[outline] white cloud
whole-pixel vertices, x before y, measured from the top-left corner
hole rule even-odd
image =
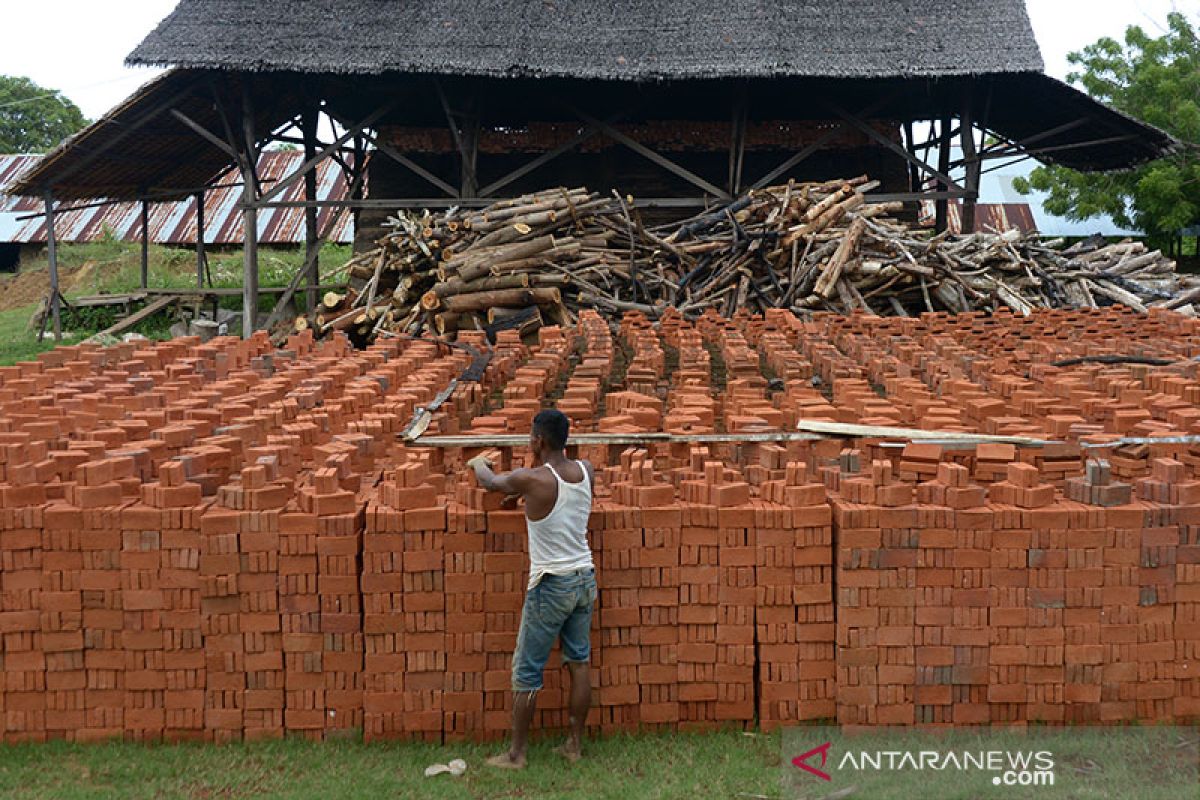
[[[1157,35],[1165,30],[1167,15],[1173,10],[1184,10],[1192,4],[1181,5],[1173,0],[1028,0],[1027,5],[1032,24],[1044,58],[1047,73],[1063,80],[1072,69],[1066,58],[1069,52],[1078,51],[1101,38],[1106,37],[1122,40],[1126,29],[1131,25],[1139,25],[1151,35]]]
[[[118,2],[100,2],[96,0],[5,0],[0,6],[0,19],[5,31],[4,43],[0,50],[0,74],[24,76],[47,88],[61,90],[92,119],[99,117],[160,71],[147,68],[132,69],[124,66],[124,57],[175,7],[175,0],[122,0]]]
[[[5,0],[0,6],[0,17],[7,34],[0,50],[0,74],[27,76],[43,86],[64,91],[91,119],[101,115],[158,73],[157,69],[124,67],[123,59],[175,5],[176,0],[124,0],[115,3],[96,0]],[[1028,10],[1050,74],[1063,79],[1069,70],[1066,55],[1104,36],[1121,37],[1128,24],[1139,24],[1153,32],[1164,25],[1167,13],[1180,5],[1174,0],[1028,0]]]

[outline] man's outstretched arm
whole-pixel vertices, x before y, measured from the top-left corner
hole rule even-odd
[[[524,495],[531,484],[531,470],[525,469],[518,469],[511,472],[498,474],[494,472],[491,461],[482,456],[478,456],[468,461],[467,465],[474,469],[478,481],[481,487],[488,491],[499,492],[510,495]]]

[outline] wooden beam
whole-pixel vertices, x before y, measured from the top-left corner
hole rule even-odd
[[[197,234],[196,241],[197,288],[203,288],[206,274],[208,275],[208,282],[211,287],[211,274],[209,273],[205,245],[206,226],[205,221],[204,191],[200,191],[195,194]]]
[[[939,125],[939,131],[940,141],[938,150],[939,168],[941,172],[945,173],[949,172],[951,140],[950,117],[946,115],[941,118]],[[935,232],[939,233],[947,230],[949,219],[948,213],[949,209],[947,198],[938,198],[935,207]],[[941,192],[948,191],[950,187],[944,183],[940,183]]]
[[[478,177],[477,173],[478,159],[478,150],[480,134],[480,115],[477,99],[473,96],[468,99],[469,110],[465,113],[465,122],[462,132],[463,144],[460,197],[475,197],[478,193]]]
[[[772,170],[761,177],[750,188],[758,189],[769,185],[779,177],[812,155],[837,135],[843,129],[841,123],[834,123],[832,127],[823,133],[816,139]]]
[[[1016,151],[1024,150],[1030,145],[1049,137],[1075,129],[1092,121],[1090,117],[1084,117],[1059,125],[1032,136],[1016,141],[1006,139],[1001,142],[984,149],[982,153],[989,153],[996,150],[1009,149]]]
[[[243,304],[243,338],[249,339],[257,327],[258,285],[259,280],[257,250],[258,242],[256,198],[256,176],[254,171],[255,157],[253,144],[255,140],[254,121],[249,93],[245,92],[243,96],[243,130],[246,152],[243,159]]]
[[[149,228],[149,202],[143,198],[140,205],[141,239],[140,278],[140,287],[143,289],[147,288],[148,284],[149,246],[150,235]]]
[[[961,138],[960,142],[966,171],[965,187],[971,194],[963,199],[960,221],[961,225],[960,233],[975,233],[978,189],[980,184],[980,173],[981,163],[976,156],[973,98],[968,90],[965,94],[960,119],[961,125]]]
[[[460,197],[459,190],[430,171],[398,151],[395,147],[384,141],[376,134],[364,132],[364,135],[377,150],[403,166],[438,188],[451,197],[456,198]],[[344,127],[349,127],[341,116],[326,108],[324,113]]]
[[[567,141],[510,172],[479,190],[479,195],[486,197],[495,195],[498,190],[537,169],[545,164],[574,149],[580,144],[600,133],[600,129],[587,123],[579,133]],[[605,122],[611,125],[615,124],[629,112],[622,112],[606,118]]]
[[[765,187],[809,157],[831,140],[843,130],[844,124],[840,122],[834,121],[829,128],[809,144],[775,168],[758,179],[750,188],[757,189]],[[860,111],[858,116],[865,116],[875,113],[880,109],[890,100],[890,95],[878,98]]]
[[[912,121],[905,121],[903,125],[904,136],[907,149],[914,160],[918,158],[917,151],[917,147],[914,138],[913,124]],[[920,174],[914,164],[910,163],[908,166],[910,191],[920,191],[921,185]]]
[[[1143,139],[1138,133],[1108,137],[1026,150],[982,151],[978,158],[987,160],[1024,157],[1036,157],[1043,154],[1099,146]]]
[[[905,192],[869,194],[865,195],[865,202],[869,204],[896,202],[905,202],[926,201],[930,200],[941,201],[952,199],[961,199],[968,195],[967,190],[950,190],[948,191]]]
[[[225,131],[228,142],[235,153],[236,161],[243,179],[250,166],[247,162],[245,157],[246,149],[243,140],[235,133],[233,123],[215,79],[210,79],[209,87],[213,97],[214,104]]]
[[[739,195],[742,176],[745,148],[745,139],[748,111],[748,103],[743,85],[740,90],[736,93],[732,109],[728,183],[727,190],[731,196]]]
[[[270,330],[281,315],[282,311],[297,289],[303,276],[310,273],[310,264],[315,262],[320,250],[332,235],[349,207],[341,206],[327,221],[325,229],[321,232],[313,248],[306,254],[306,262],[282,291],[265,324],[266,329]],[[366,176],[365,168],[356,174],[349,188],[349,193],[352,194],[360,188]],[[321,287],[310,283],[309,292],[315,299]],[[316,308],[316,302],[314,298],[308,305],[309,312]]]
[[[193,297],[198,296],[211,297],[236,297],[241,295],[243,289],[239,287],[227,287],[173,288],[169,289],[152,287],[145,290],[142,294],[153,296],[160,296]],[[280,294],[286,291],[286,287],[280,286],[265,286],[259,288],[259,295],[273,295]],[[345,283],[334,283],[317,286],[319,291],[340,290],[345,289]]]
[[[108,336],[114,336],[129,329],[138,323],[152,316],[178,301],[179,297],[165,296],[152,301],[136,312],[118,321],[113,325],[88,338],[92,340],[101,339]]]
[[[839,116],[877,142],[898,155],[921,170],[940,179],[949,186],[955,188],[962,188],[951,178],[943,172],[935,169],[923,161],[911,155],[901,146],[881,134],[859,117],[851,114],[835,103],[826,104]]]
[[[60,182],[80,171],[89,167],[100,157],[130,136],[156,117],[172,107],[189,94],[195,85],[195,81],[189,81],[181,90],[162,102],[153,106],[118,133],[106,140],[103,145],[95,150],[85,152],[81,159],[63,170],[56,177],[56,181]],[[86,141],[86,136],[80,144],[70,148],[77,153]],[[106,120],[107,124],[117,125],[116,121]]]
[[[372,143],[377,150],[444,192],[450,197],[457,199],[461,197],[459,190],[411,159],[401,153],[388,143],[380,141],[379,137],[367,137],[372,139]]]
[[[570,111],[587,123],[599,129],[601,133],[710,194],[724,200],[732,199],[726,191],[714,185],[687,169],[631,138],[614,127],[571,106],[566,106]]]
[[[346,130],[312,158],[307,160],[292,173],[278,182],[267,192],[258,199],[257,203],[264,203],[278,196],[293,184],[302,178],[305,173],[367,127],[377,121],[392,110],[400,102],[398,97],[379,108],[356,125]]]
[[[433,82],[457,151],[460,158],[460,184],[459,197],[471,197],[478,194],[478,179],[475,171],[478,139],[477,130],[473,137],[466,128],[460,128],[440,80],[434,78]]]
[[[315,206],[307,206],[305,210],[305,256],[306,262],[302,272],[307,274],[306,307],[309,311],[316,307],[318,294],[316,288],[319,283],[319,234],[317,230],[319,209]],[[319,111],[315,103],[309,100],[302,114],[301,124],[304,146],[304,156],[306,161],[315,158],[317,147],[317,127]],[[305,199],[311,201],[318,199],[316,169],[305,172]],[[271,312],[273,317],[281,304],[277,304],[276,308]],[[271,320],[266,327],[270,330]]]
[[[942,135],[940,127],[935,133],[931,134],[930,138],[922,142],[916,144],[915,149],[920,150],[927,150],[931,147],[938,145],[940,143]],[[950,137],[957,136],[960,129],[956,126],[950,129]],[[929,120],[932,126],[933,120]]]
[[[237,152],[226,142],[181,112],[176,109],[171,109],[170,114],[206,141],[219,149],[236,162],[238,157]]]
[[[447,208],[451,207],[482,208],[508,198],[491,196],[472,198],[428,197],[422,198],[367,198],[355,200],[345,199],[326,199],[315,201],[276,201],[254,204],[259,209],[277,208],[336,207],[390,209],[407,208]],[[636,197],[632,206],[640,208],[650,207],[661,208],[703,208],[713,205],[711,198],[697,197]]]
[[[801,441],[815,441],[826,437],[808,433],[786,432],[742,433],[732,434],[675,434],[656,432],[623,434],[587,433],[570,435],[566,446],[611,445],[623,445],[634,446],[664,443],[728,443],[732,444]],[[420,436],[404,443],[414,447],[459,448],[516,447],[528,446],[530,436],[526,434],[454,435]]]
[[[249,178],[244,176],[243,180],[251,185],[253,195],[258,196],[262,194],[262,186],[258,172],[258,163],[261,151],[257,141],[257,132],[254,125],[253,99],[248,84],[243,80],[241,84],[241,109],[242,131],[246,156],[246,162]]]
[[[1033,447],[1046,445],[1047,441],[1028,437],[991,435],[810,421],[801,420],[798,431],[770,432],[679,434],[660,432],[606,434],[602,433],[575,434],[569,437],[567,446],[612,445],[638,446],[677,443],[742,444],[822,440],[833,437],[901,439],[911,441],[934,441],[963,444],[1002,443]],[[482,434],[478,435],[450,435],[420,436],[404,443],[416,447],[457,448],[520,447],[528,445],[529,437],[524,434]]]
[[[963,432],[941,431],[898,427],[865,425],[809,420],[800,420],[797,424],[797,429],[803,432],[828,436],[859,438],[882,438],[903,439],[911,441],[934,441],[992,443],[1005,443],[1017,445],[1036,446],[1045,445],[1048,441],[1029,437],[992,435]]]
[[[44,192],[44,199],[47,233],[47,248],[49,267],[50,293],[49,304],[49,312],[52,316],[55,341],[60,343],[62,338],[61,321],[61,296],[60,292],[57,253],[57,244],[55,212],[53,205],[52,191],[48,189]],[[44,324],[38,338],[40,342],[44,331]]]

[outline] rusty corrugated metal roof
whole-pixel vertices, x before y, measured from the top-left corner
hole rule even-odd
[[[1015,229],[1025,234],[1038,233],[1038,228],[1031,206],[1026,203],[976,203],[976,230],[983,232],[1002,232]],[[947,227],[953,233],[961,233],[961,201],[953,200],[948,203],[948,216]],[[921,201],[920,224],[932,226],[934,222],[934,201]]]
[[[107,231],[120,241],[141,242],[140,204],[131,201],[116,204],[61,212],[56,218],[56,233],[62,242],[88,242],[103,239]],[[44,218],[20,220],[16,217],[42,212],[42,203],[38,198],[8,195],[3,192],[42,158],[37,155],[0,155],[0,243],[37,243],[46,241]],[[229,186],[208,191],[205,200],[205,243],[215,245],[242,244],[242,216],[237,207],[241,194],[241,187]],[[194,245],[197,231],[195,201],[152,203],[149,218],[151,241],[162,244]],[[304,210],[300,208],[271,208],[258,212],[259,242],[270,245],[299,244],[304,243]],[[261,154],[258,165],[260,180],[267,185],[295,171],[303,162],[302,151],[271,151]],[[340,165],[326,158],[317,168],[317,195],[320,200],[344,199],[347,188]],[[352,215],[346,213],[338,224],[332,239],[342,244],[353,241]],[[285,201],[303,200],[303,181],[297,181],[277,199]],[[323,206],[318,212],[318,230],[323,230],[336,209]],[[232,170],[215,181],[216,185],[231,184],[239,178]],[[70,208],[71,202],[65,201],[61,206]]]

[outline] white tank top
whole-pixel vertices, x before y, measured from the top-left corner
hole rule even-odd
[[[581,462],[576,462],[583,473],[583,479],[577,483],[566,482],[550,465],[546,465],[557,481],[557,497],[551,512],[541,520],[527,520],[530,572],[528,588],[533,589],[545,574],[566,574],[579,569],[593,567],[593,561],[587,538],[587,528],[592,506],[592,492],[587,470]]]

